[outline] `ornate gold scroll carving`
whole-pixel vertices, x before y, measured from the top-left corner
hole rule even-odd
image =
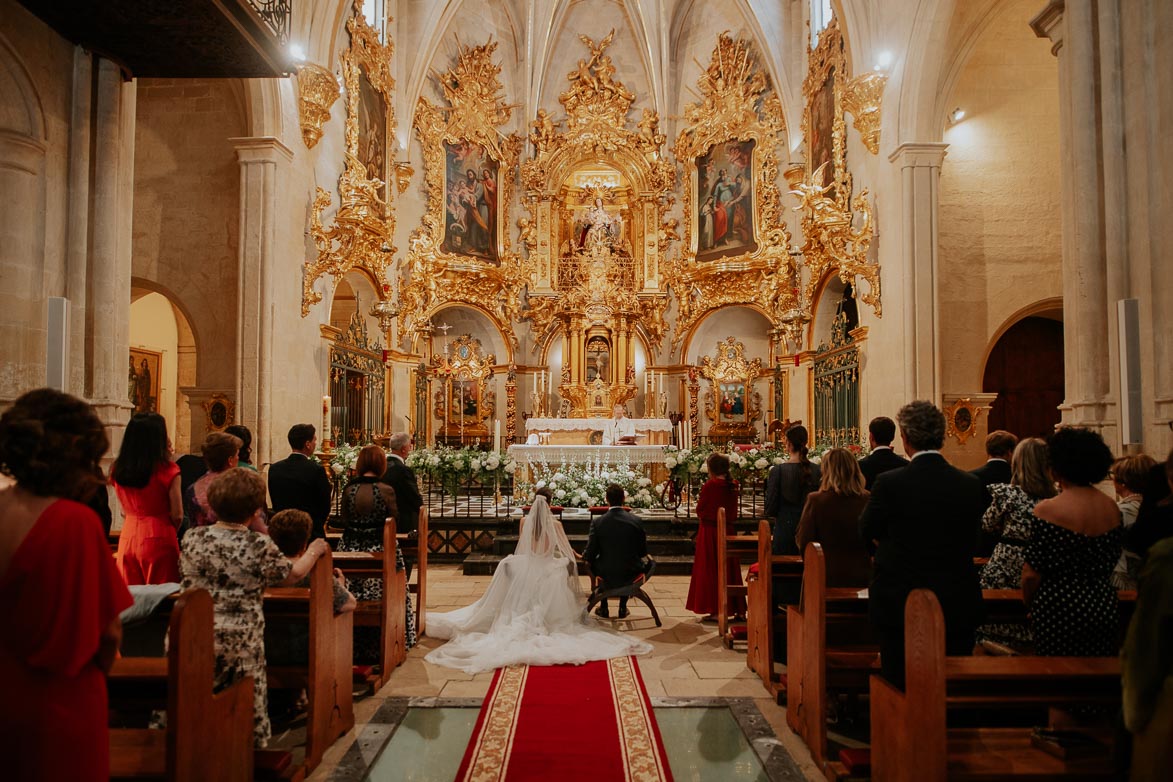
[[[340,95],[340,87],[334,75],[327,69],[312,63],[302,63],[297,66],[297,83],[299,103],[299,117],[304,143],[308,149],[312,149],[321,138],[323,125],[329,120],[331,108]]]
[[[744,344],[731,336],[717,343],[716,357],[703,356],[700,366],[700,373],[712,382],[712,390],[707,396],[706,414],[711,423],[708,433],[710,437],[746,439],[752,438],[755,432],[755,423],[761,416],[761,396],[754,389],[754,382],[761,372],[762,364],[760,357],[748,362],[744,354]]]

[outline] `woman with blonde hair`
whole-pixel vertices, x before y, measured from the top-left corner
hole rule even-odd
[[[1150,472],[1157,464],[1154,459],[1146,454],[1140,454],[1119,459],[1114,463],[1111,475],[1117,497],[1117,504],[1121,514],[1122,526],[1127,531],[1135,523],[1147,485]],[[1112,583],[1117,589],[1136,590],[1141,561],[1135,553],[1125,550],[1120,557],[1112,575]]]
[[[871,578],[871,560],[859,530],[859,519],[868,501],[869,493],[864,487],[865,479],[854,455],[842,448],[833,448],[824,455],[820,463],[821,473],[819,490],[808,495],[799,521],[795,538],[799,551],[804,553],[808,543],[816,542],[821,544],[826,557],[827,587],[866,587]]]
[[[1014,450],[1011,460],[1011,482],[989,485],[990,503],[983,518],[983,530],[998,540],[980,575],[982,589],[1017,589],[1021,587],[1022,568],[1026,546],[1030,540],[1035,506],[1039,501],[1056,496],[1056,488],[1050,476],[1047,443],[1039,438],[1029,438],[1021,441]],[[1024,623],[982,625],[977,632],[978,642],[991,642],[1018,649],[1028,648],[1033,641],[1029,627]]]

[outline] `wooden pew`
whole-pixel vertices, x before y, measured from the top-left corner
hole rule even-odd
[[[946,780],[1071,779],[1111,779],[1111,766],[1106,745],[1103,754],[1065,761],[1032,746],[1029,728],[947,728],[946,711],[949,694],[960,687],[989,699],[998,695],[1061,705],[1089,702],[1093,693],[1097,699],[1119,697],[1120,666],[1117,658],[946,657],[944,651],[944,620],[936,598],[929,590],[913,590],[905,607],[906,657],[906,689],[902,692],[878,675],[871,677],[872,779],[881,782],[942,782]]]
[[[727,561],[731,552],[735,554],[746,553],[753,555],[757,551],[758,535],[726,535],[726,509],[718,508],[717,540],[718,636],[727,648],[732,648],[735,641],[747,638],[747,627],[745,622],[730,622],[728,607],[730,598],[737,597],[747,599],[747,585],[728,585],[729,574]]]
[[[309,654],[305,665],[269,665],[267,671],[270,688],[305,688],[308,696],[306,732],[305,772],[311,771],[319,765],[325,750],[354,726],[353,693],[353,612],[335,614],[333,608],[333,557],[328,551],[314,565],[309,576],[310,590],[302,588],[272,588],[265,591],[264,608],[267,622],[308,620]]]
[[[348,578],[381,578],[384,584],[383,600],[359,602],[353,617],[354,626],[376,627],[380,629],[379,673],[369,673],[366,678],[375,691],[385,684],[392,671],[406,659],[406,610],[405,605],[406,585],[405,572],[396,569],[396,550],[398,540],[393,519],[388,519],[384,527],[384,550],[380,552],[335,552],[334,563]]]
[[[800,603],[787,607],[787,657],[786,722],[806,743],[816,766],[823,771],[827,761],[827,741],[826,720],[829,689],[867,692],[869,675],[879,668],[879,648],[871,637],[871,629],[867,620],[865,590],[841,589],[828,590],[826,583],[826,559],[821,544],[809,543],[805,552]],[[829,622],[837,633],[832,647],[828,643]]]
[[[415,564],[416,582],[407,586],[409,592],[416,595],[415,622],[417,639],[425,634],[426,609],[426,585],[428,554],[429,517],[427,505],[420,508],[418,522],[418,534],[413,538],[407,535],[398,536],[405,558],[414,558]]]
[[[162,777],[173,782],[202,782],[206,780],[245,782],[253,779],[253,707],[252,678],[245,678],[218,693],[213,693],[214,661],[213,604],[210,595],[204,590],[191,590],[179,595],[171,612],[169,630],[171,638],[167,658],[122,658],[115,661],[108,679],[113,691],[153,682],[166,682],[167,722],[166,730],[114,729],[110,730],[110,763],[112,779]]]
[[[787,680],[786,675],[780,676],[774,672],[775,631],[785,632],[784,618],[777,615],[774,609],[777,602],[773,581],[778,578],[801,583],[802,565],[801,557],[789,555],[773,555],[771,548],[771,528],[768,521],[759,521],[757,572],[751,571],[747,579],[747,666],[758,674],[767,690],[777,698],[784,697]]]

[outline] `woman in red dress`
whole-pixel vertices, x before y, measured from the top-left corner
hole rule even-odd
[[[109,744],[105,673],[113,662],[121,634],[119,614],[133,602],[116,569],[98,516],[83,504],[99,485],[97,462],[109,445],[102,425],[87,403],[56,391],[42,389],[24,394],[0,419],[0,469],[17,483],[0,491],[0,602],[6,609],[0,629],[0,747],[5,780],[107,780],[109,775]]]
[[[170,446],[163,417],[156,413],[136,413],[129,422],[119,454],[111,469],[111,478],[125,515],[117,553],[118,566],[127,584],[134,585],[180,582],[178,532],[183,517],[180,469],[170,458]]]
[[[722,454],[714,453],[707,460],[709,478],[702,487],[696,508],[700,524],[695,543],[694,561],[686,605],[686,609],[695,613],[706,614],[702,621],[715,621],[719,610],[726,610],[726,616],[743,616],[746,610],[744,598],[730,596],[727,606],[718,607],[717,516],[719,508],[724,508],[726,516],[726,534],[732,534],[733,522],[738,517],[738,485],[729,476],[730,459]],[[739,559],[730,555],[727,559],[728,585],[739,585],[743,584]]]

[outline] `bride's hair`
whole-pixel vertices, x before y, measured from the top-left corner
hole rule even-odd
[[[535,490],[535,501],[538,496],[545,497],[549,504],[553,504],[553,492],[547,487],[543,487]]]

